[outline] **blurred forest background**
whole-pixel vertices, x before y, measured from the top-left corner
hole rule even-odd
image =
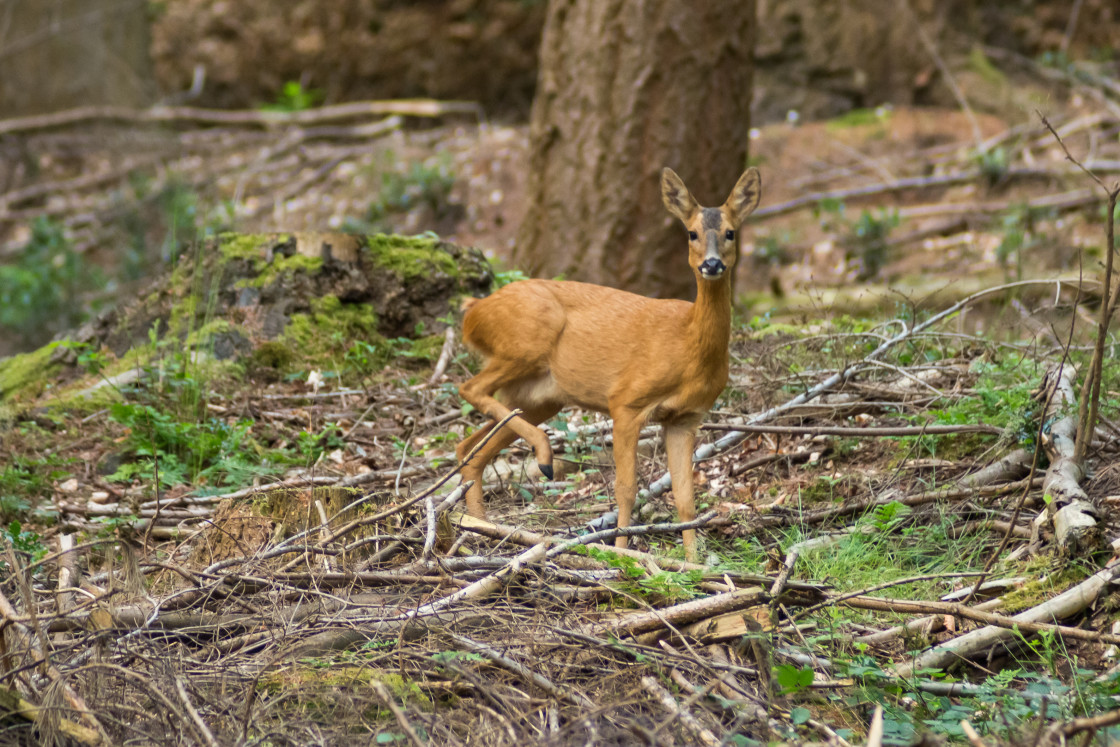
[[[665,256],[676,247],[656,195],[655,169],[672,164],[708,203],[739,172],[744,151],[763,169],[766,205],[780,205],[801,195],[942,174],[956,162],[987,181],[888,189],[870,198],[819,200],[761,215],[738,290],[747,298],[782,298],[799,290],[877,281],[907,286],[905,234],[960,236],[959,228],[997,227],[985,240],[967,235],[995,265],[1054,265],[1045,248],[1077,239],[1042,239],[1041,223],[1053,216],[1029,208],[1029,196],[1054,187],[1054,175],[1016,178],[1019,127],[1039,127],[1036,111],[1065,120],[1090,112],[1117,111],[1117,6],[1107,0],[863,1],[758,0],[753,27],[753,59],[735,61],[735,77],[711,81],[721,94],[688,101],[692,83],[652,82],[665,88],[666,114],[654,113],[658,92],[633,100],[608,126],[621,133],[625,122],[656,121],[663,143],[711,137],[717,144],[678,151],[646,145],[633,163],[577,181],[582,164],[555,170],[531,143],[530,124],[549,3],[534,0],[306,1],[0,0],[0,340],[0,356],[31,348],[134,289],[199,237],[222,230],[380,230],[415,233],[431,230],[532,274],[572,276],[658,295],[688,296],[691,279]],[[979,209],[930,225],[930,213],[907,215],[906,207],[963,197],[983,202],[997,197],[1009,210]],[[332,108],[347,102],[430,98],[428,109],[386,107],[402,117],[331,115]],[[542,128],[571,110],[569,98],[539,105]],[[604,23],[586,31],[592,49],[611,33],[627,44],[625,30]],[[687,4],[637,2],[630,13],[652,16]],[[1081,129],[1093,143],[1107,142],[1115,124]],[[965,252],[937,271],[948,277],[977,258]],[[319,129],[297,127],[302,112],[325,111]],[[634,247],[665,244],[667,253],[631,258]],[[106,106],[148,113],[139,119],[88,108]],[[267,119],[269,113],[296,114],[287,128]],[[579,9],[579,2],[555,3],[556,18]],[[721,101],[740,102],[716,117],[708,107]],[[577,214],[595,218],[562,236]],[[554,44],[558,61],[582,54]],[[233,116],[193,115],[194,110],[242,112]],[[676,131],[661,122],[681,110]],[[666,54],[650,43],[637,54]],[[622,148],[604,139],[605,153]]]
[[[419,0],[0,0],[0,454],[0,743],[52,743],[52,728],[83,744],[711,744],[940,744],[1113,744],[1120,740],[1120,625],[1114,576],[1120,547],[1120,372],[1110,327],[1117,306],[1112,243],[1120,159],[1120,4],[1115,0]],[[710,413],[694,460],[704,566],[683,562],[674,536],[650,528],[675,515],[656,428],[641,433],[639,528],[626,555],[580,543],[614,539],[613,427],[592,413],[567,410],[544,425],[558,457],[546,479],[517,443],[486,472],[488,521],[461,514],[456,446],[485,420],[457,394],[478,363],[455,338],[461,301],[528,275],[586,280],[667,298],[693,294],[682,227],[663,208],[657,178],[664,165],[676,169],[701,204],[718,205],[747,165],[760,169],[763,201],[740,233],[728,385]]]

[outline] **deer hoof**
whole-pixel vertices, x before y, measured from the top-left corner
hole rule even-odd
[[[538,467],[540,471],[548,480],[552,480],[554,477],[554,472],[553,468],[551,464],[544,464],[538,463]]]

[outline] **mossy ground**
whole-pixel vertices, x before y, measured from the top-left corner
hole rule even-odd
[[[363,341],[376,346],[385,339],[378,330],[378,317],[372,307],[366,304],[342,304],[336,296],[326,296],[312,301],[310,312],[293,314],[277,342],[286,346],[293,357],[297,357],[305,365],[340,365],[347,351],[355,341]]]
[[[52,386],[52,377],[62,367],[58,364],[52,363],[51,358],[58,343],[51,343],[32,352],[0,359],[0,407],[20,402],[30,401]]]

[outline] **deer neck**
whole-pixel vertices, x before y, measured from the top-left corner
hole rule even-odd
[[[726,364],[730,339],[731,311],[730,270],[725,276],[714,282],[698,277],[698,286],[697,298],[689,312],[689,325],[690,337],[696,346],[696,352],[701,360]]]

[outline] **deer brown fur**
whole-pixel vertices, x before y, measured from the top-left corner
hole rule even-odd
[[[480,373],[459,387],[461,397],[492,420],[458,445],[457,454],[461,461],[513,407],[522,410],[462,468],[463,479],[475,481],[465,497],[470,514],[484,517],[482,478],[485,466],[518,436],[530,443],[543,475],[552,476],[552,452],[546,434],[536,426],[569,405],[609,413],[613,420],[615,485],[619,527],[629,526],[637,488],[636,463],[640,429],[649,419],[662,424],[674,498],[681,522],[694,518],[692,455],[697,428],[727,382],[731,317],[731,270],[738,256],[738,228],[760,201],[761,183],[757,169],[746,170],[721,208],[701,208],[676,173],[665,167],[660,181],[665,208],[683,222],[688,232],[689,262],[698,283],[697,301],[653,299],[606,287],[572,281],[528,280],[513,283],[469,306],[463,321],[463,339],[487,361]],[[695,530],[684,531],[685,554],[695,559]],[[618,537],[615,545],[626,547],[626,537]]]

